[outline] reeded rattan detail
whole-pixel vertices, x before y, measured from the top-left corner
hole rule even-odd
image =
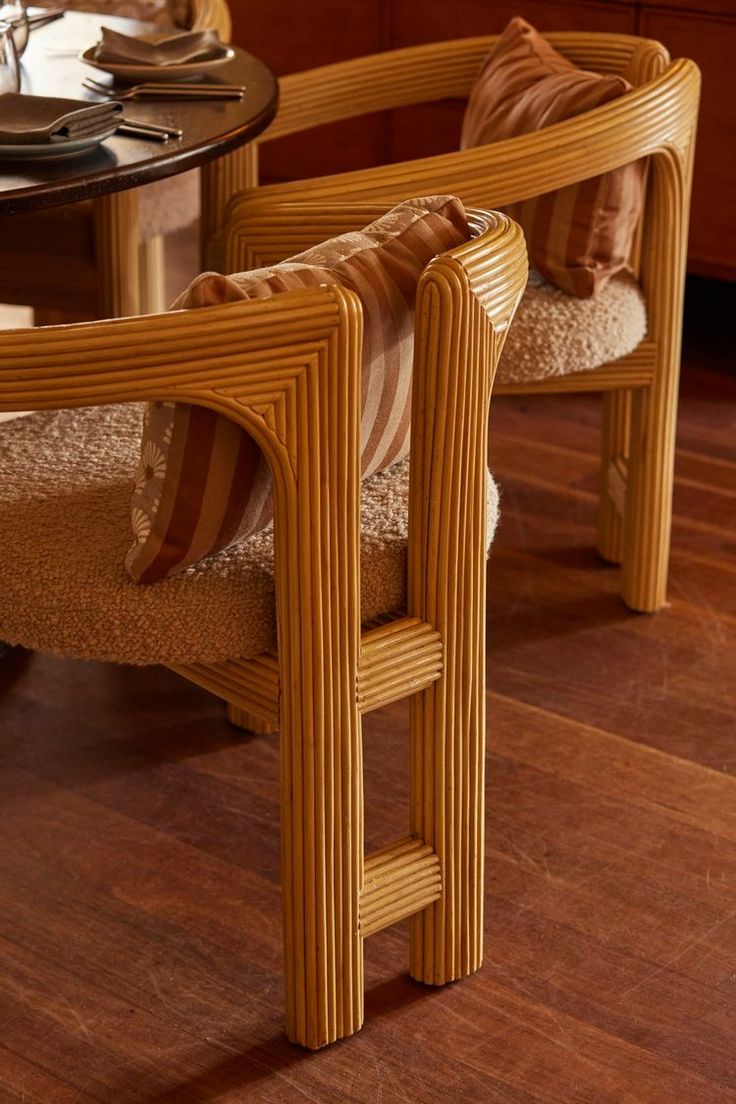
[[[356,680],[357,703],[361,713],[366,713],[417,692],[442,676],[442,644],[440,635],[433,627],[418,620],[398,615],[386,623],[362,632],[360,656]],[[201,664],[171,665],[178,673],[227,701],[234,707],[258,719],[260,727],[267,724],[269,732],[280,727],[280,689],[277,657],[264,655],[251,660],[232,660],[216,665]],[[233,721],[243,727],[250,727],[242,718]]]
[[[366,858],[363,888],[360,899],[360,933],[365,937],[423,910],[441,897],[443,891],[441,864],[438,856],[429,845],[414,837],[407,838],[375,852]]]

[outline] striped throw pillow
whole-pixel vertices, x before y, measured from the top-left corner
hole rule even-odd
[[[433,257],[468,240],[470,233],[462,204],[452,196],[436,196],[405,201],[363,230],[337,237],[273,267],[231,276],[208,273],[196,278],[171,309],[184,309],[264,297],[283,291],[334,283],[356,292],[362,301],[364,319],[361,436],[363,477],[384,469],[404,458],[409,450],[414,303],[419,276]],[[135,541],[126,558],[127,570],[136,581],[147,583],[169,576],[265,527],[272,519],[270,472],[260,450],[248,434],[226,418],[208,409],[173,403],[150,403],[145,414],[140,460],[132,500],[132,519]]]
[[[521,225],[526,235],[531,263],[546,279],[567,292],[583,298],[591,297],[612,275],[627,266],[643,203],[645,162],[639,161],[569,186],[507,207],[506,212]],[[611,101],[629,91],[632,85],[618,75],[601,75],[578,68],[560,54],[526,21],[518,17],[511,20],[484,64],[471,93],[463,121],[461,148],[469,148],[518,136],[576,116]]]

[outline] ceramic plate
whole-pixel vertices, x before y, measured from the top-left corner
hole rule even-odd
[[[223,46],[222,55],[208,60],[203,60],[165,66],[146,65],[137,63],[125,64],[109,62],[98,62],[93,55],[97,47],[93,46],[84,51],[79,57],[82,61],[99,70],[113,75],[117,83],[124,84],[142,83],[149,81],[161,82],[194,79],[204,76],[235,58],[235,52],[232,48]]]
[[[45,143],[12,145],[0,143],[0,160],[26,161],[35,160],[55,161],[81,155],[90,151],[102,142],[114,134],[120,122],[98,135],[62,141]]]

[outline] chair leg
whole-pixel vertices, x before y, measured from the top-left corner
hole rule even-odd
[[[658,392],[652,388],[636,392],[633,401],[623,567],[623,599],[630,609],[642,612],[655,612],[665,604],[666,596],[671,528],[676,422],[676,393]]]
[[[433,904],[413,917],[411,924],[410,973],[417,981],[439,986],[477,971],[483,962],[484,798],[485,778],[485,705],[483,664],[478,665],[476,682],[464,686],[449,674],[412,701],[413,761],[412,810],[413,833],[429,843],[441,859],[443,895]]]
[[[486,712],[485,681],[485,558],[464,555],[459,545],[447,558],[457,566],[452,585],[442,586],[438,578],[434,582],[438,606],[435,611],[443,636],[443,677],[410,700],[411,772],[411,833],[431,846],[439,858],[442,874],[442,896],[411,919],[410,974],[425,984],[441,985],[479,970],[483,955],[483,916]]]
[[[630,447],[631,393],[628,389],[606,393],[603,397],[603,411],[597,548],[601,557],[608,562],[621,564],[624,554],[624,519],[626,488],[626,464]]]
[[[256,715],[231,704],[227,704],[227,716],[230,723],[235,726],[254,734],[269,734],[276,731],[273,724],[263,720]]]
[[[353,701],[341,700],[338,691],[325,709],[294,708],[285,693],[282,703],[281,753],[282,791],[282,884],[284,919],[286,1014],[288,1039],[314,1050],[357,1031],[362,1026],[364,995],[362,938],[359,929],[359,896],[363,880],[363,798],[360,720]]]

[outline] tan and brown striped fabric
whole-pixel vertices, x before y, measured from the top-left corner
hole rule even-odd
[[[643,202],[645,163],[640,161],[541,196],[508,206],[505,211],[524,228],[532,265],[550,282],[578,297],[590,297],[614,274],[627,266]],[[463,122],[461,147],[469,148],[518,136],[581,114],[625,94],[632,86],[620,76],[602,75],[579,69],[555,50],[530,24],[518,17],[511,20],[485,62],[472,91]]]
[[[364,317],[361,436],[363,477],[384,469],[405,457],[409,450],[414,303],[418,278],[433,257],[468,240],[470,233],[462,204],[452,196],[437,196],[405,201],[363,230],[337,237],[271,268],[230,276],[207,273],[197,278],[175,303],[173,309],[193,308],[252,298],[264,298],[280,291],[335,283],[355,291],[361,299]],[[272,518],[270,473],[259,449],[249,436],[229,420],[206,409],[171,403],[161,403],[148,406],[144,423],[141,454],[132,501],[132,518],[135,540],[125,561],[129,572],[138,582],[149,582],[169,576],[267,526]]]

